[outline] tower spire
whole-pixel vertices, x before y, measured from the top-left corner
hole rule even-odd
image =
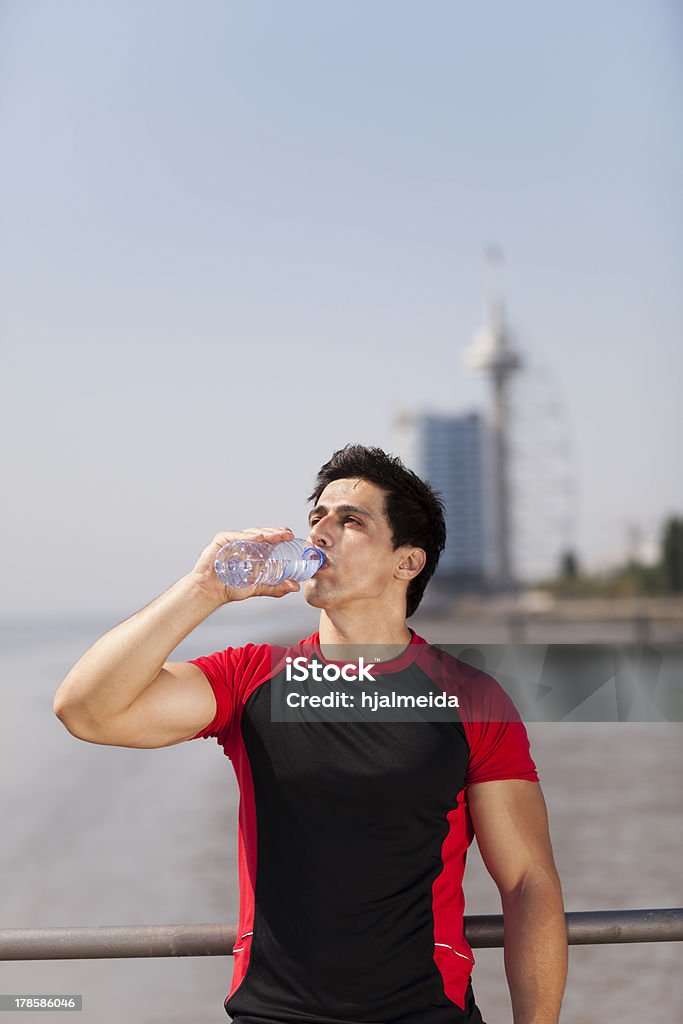
[[[487,245],[485,252],[490,277],[489,294],[485,309],[485,322],[475,333],[471,343],[462,355],[463,362],[472,369],[487,376],[491,382],[490,417],[493,462],[495,554],[496,558],[495,583],[502,589],[508,589],[514,585],[511,544],[512,526],[510,491],[509,438],[509,381],[512,374],[522,368],[521,355],[516,351],[505,323],[500,276],[503,257],[498,245]]]

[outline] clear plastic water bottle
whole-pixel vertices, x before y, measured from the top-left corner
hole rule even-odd
[[[219,549],[214,565],[216,573],[223,583],[232,588],[243,588],[258,584],[273,585],[289,579],[299,582],[310,578],[326,562],[323,551],[300,538],[275,544],[242,540],[231,541]]]

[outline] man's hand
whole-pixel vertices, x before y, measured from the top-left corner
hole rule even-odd
[[[252,528],[241,531],[218,533],[204,550],[189,575],[208,595],[213,597],[223,604],[246,599],[257,596],[281,597],[301,589],[299,583],[290,580],[274,585],[259,585],[243,588],[232,588],[222,583],[215,571],[214,564],[219,550],[227,543],[238,540],[257,542],[266,542],[273,545],[294,539],[294,535],[291,529],[285,527],[277,528]]]

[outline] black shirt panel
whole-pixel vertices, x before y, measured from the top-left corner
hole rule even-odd
[[[455,1024],[482,1020],[472,1000],[463,1010],[447,998],[434,957],[433,882],[443,869],[441,849],[448,830],[447,817],[464,789],[469,753],[465,732],[457,714],[444,721],[272,722],[271,688],[277,677],[256,688],[244,706],[240,728],[253,778],[258,845],[253,934],[246,976],[225,1006],[238,1024],[400,1024]],[[433,682],[413,666],[412,685],[423,692],[435,691]]]

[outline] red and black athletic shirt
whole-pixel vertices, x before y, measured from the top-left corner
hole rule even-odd
[[[273,654],[310,650],[324,663],[318,632],[291,649],[254,644],[228,649],[191,661],[204,672],[214,691],[218,709],[213,721],[195,737],[215,737],[233,764],[240,790],[238,850],[240,909],[232,984],[224,1009],[239,1024],[481,1024],[470,981],[474,958],[463,933],[464,900],[462,886],[467,851],[474,834],[466,800],[469,785],[500,779],[538,780],[525,728],[506,692],[493,678],[431,645],[412,631],[412,640],[399,657],[372,666],[378,687],[399,679],[425,694],[456,692],[460,705],[449,721],[273,722],[270,691],[284,672],[284,659]]]

